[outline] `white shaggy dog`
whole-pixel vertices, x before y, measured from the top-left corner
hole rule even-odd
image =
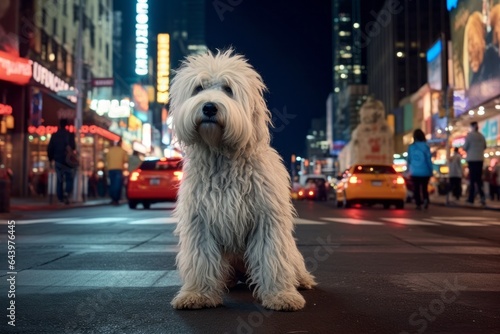
[[[184,284],[172,302],[173,307],[179,309],[197,309],[222,305],[222,295],[226,288],[237,282],[237,272],[245,272],[248,277],[247,283],[255,287],[254,294],[262,303],[264,307],[275,310],[298,310],[304,307],[305,301],[296,288],[310,289],[316,285],[313,277],[306,269],[303,258],[296,246],[293,236],[294,209],[290,197],[290,182],[288,174],[278,154],[270,145],[270,114],[263,97],[265,87],[260,76],[243,57],[228,51],[188,57],[183,63],[172,82],[170,105],[175,134],[185,150],[184,176],[180,187],[177,206],[174,212],[179,221],[176,231],[179,237],[180,250],[177,257],[177,265]]]

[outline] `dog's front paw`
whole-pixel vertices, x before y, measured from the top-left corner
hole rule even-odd
[[[210,296],[195,292],[185,291],[180,291],[176,297],[172,300],[171,305],[176,309],[191,309],[212,308],[216,307],[222,304],[222,298],[219,296]]]
[[[296,311],[302,309],[305,305],[305,300],[301,294],[295,290],[287,291],[272,295],[268,295],[262,299],[262,305],[266,308],[278,311]]]
[[[314,278],[315,277],[308,273],[304,273],[299,279],[299,283],[298,288],[300,289],[304,289],[309,290],[316,286],[317,284],[314,279]]]

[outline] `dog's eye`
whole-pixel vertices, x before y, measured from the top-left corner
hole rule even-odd
[[[199,93],[203,90],[203,87],[201,85],[197,85],[199,86],[196,86],[193,92],[193,95],[195,95]]]
[[[233,95],[233,91],[232,91],[231,87],[230,87],[226,85],[227,86],[223,86],[223,89],[227,94],[232,96]]]

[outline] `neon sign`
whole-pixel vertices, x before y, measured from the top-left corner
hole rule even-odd
[[[136,23],[135,27],[136,31],[136,54],[135,69],[135,73],[139,75],[147,75],[148,73],[148,8],[148,0],[137,0],[136,9]]]
[[[120,138],[120,136],[105,129],[94,125],[83,125],[80,129],[80,134],[97,134],[103,137],[112,141],[118,141]],[[32,134],[36,134],[40,136],[51,134],[57,132],[58,128],[57,126],[37,126],[39,127],[32,126],[28,126],[28,133]],[[73,126],[68,126],[67,129],[69,132],[74,133],[76,128]]]
[[[54,92],[74,90],[74,87],[69,85],[68,83],[64,81],[55,74],[37,62],[35,60],[33,63],[33,80]],[[77,100],[76,94],[73,96],[66,97],[75,104]]]
[[[170,56],[170,39],[169,34],[158,34],[157,38],[158,42],[157,49],[158,49],[157,60],[157,103],[168,103],[169,97],[169,90]]]
[[[0,51],[0,79],[17,84],[24,85],[28,83],[32,75],[31,61],[27,59],[14,56],[6,52]]]
[[[0,115],[11,115],[13,111],[12,106],[5,104],[0,103]]]

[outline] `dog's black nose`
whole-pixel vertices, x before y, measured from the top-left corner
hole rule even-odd
[[[214,116],[217,112],[218,111],[216,105],[210,102],[209,102],[204,105],[202,110],[205,116],[210,117]]]

